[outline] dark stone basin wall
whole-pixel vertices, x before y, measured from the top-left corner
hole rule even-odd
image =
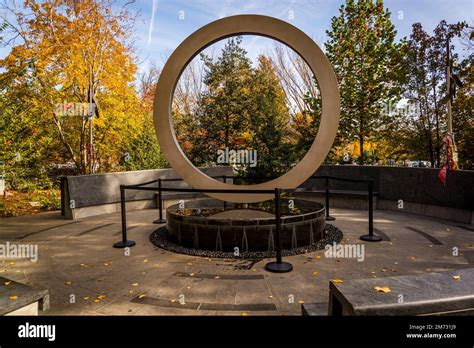
[[[256,251],[273,251],[275,246],[275,218],[240,219],[224,218],[214,219],[212,217],[185,215],[178,214],[180,210],[178,205],[174,205],[167,208],[167,226],[170,238],[173,242],[184,247],[216,251],[233,252],[237,246],[239,252]],[[306,204],[315,208],[310,212],[294,215],[282,216],[281,241],[283,250],[311,245],[324,237],[325,217],[325,209],[320,203],[295,200],[296,205]],[[207,208],[222,207],[222,202],[206,199],[189,202],[186,202],[186,210],[192,214]],[[228,203],[227,210],[234,209],[232,203]]]

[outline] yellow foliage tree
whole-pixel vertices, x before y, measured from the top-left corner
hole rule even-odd
[[[30,12],[31,16],[24,16],[21,12],[15,11],[16,23],[10,23],[24,42],[15,46],[7,57],[0,61],[0,67],[6,69],[0,76],[0,83],[8,86],[6,93],[12,98],[19,95],[27,95],[27,99],[16,98],[29,106],[21,117],[45,118],[45,122],[52,123],[57,132],[56,141],[65,149],[64,154],[73,162],[80,173],[89,173],[93,164],[105,170],[113,170],[119,162],[125,148],[122,144],[126,143],[140,127],[139,103],[133,84],[136,67],[134,60],[130,34],[134,21],[133,15],[124,8],[115,13],[106,0],[58,0],[44,1],[24,0],[25,12]],[[89,122],[93,122],[93,128],[95,147],[92,159],[88,154]]]

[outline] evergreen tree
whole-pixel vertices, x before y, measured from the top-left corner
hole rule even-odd
[[[197,110],[197,121],[202,131],[201,138],[197,140],[200,144],[196,144],[200,152],[195,154],[202,157],[200,163],[211,162],[216,158],[217,150],[223,147],[227,147],[237,150],[243,146],[239,140],[248,126],[250,99],[250,89],[252,82],[252,71],[251,64],[246,52],[240,45],[242,38],[236,37],[228,40],[220,55],[215,62],[209,57],[202,55],[206,70],[204,80],[207,90],[203,95]],[[202,148],[204,144],[208,147]]]
[[[272,178],[285,173],[293,163],[294,159],[291,150],[288,137],[289,111],[285,101],[285,94],[276,75],[272,60],[262,55],[258,57],[259,65],[255,71],[253,79],[253,83],[251,91],[252,99],[252,111],[249,121],[249,130],[252,139],[251,144],[253,149],[257,150],[258,158],[258,163],[256,167],[249,169],[249,176]]]
[[[335,144],[340,144],[342,140],[351,141],[358,138],[360,149],[364,149],[364,141],[378,135],[377,131],[383,131],[383,126],[389,124],[391,120],[384,107],[389,102],[395,103],[400,94],[398,89],[401,69],[401,62],[399,52],[400,45],[395,43],[396,30],[390,20],[390,11],[385,9],[382,1],[363,0],[357,1],[347,0],[345,5],[341,5],[339,17],[332,17],[331,28],[327,33],[329,39],[325,45],[327,55],[334,67],[339,81],[341,100],[341,115],[339,136]],[[366,159],[362,150],[359,162],[364,163]]]

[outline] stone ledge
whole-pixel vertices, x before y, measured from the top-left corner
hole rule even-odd
[[[474,290],[471,286],[474,282],[474,268],[438,273],[432,273],[421,275],[416,275],[392,277],[349,280],[338,284],[330,282],[329,315],[444,315],[455,314],[474,315]],[[385,293],[375,291],[374,287],[388,287],[391,292]],[[403,302],[399,300],[399,295],[403,295]],[[457,280],[452,277],[459,276]]]
[[[49,310],[49,290],[38,290],[30,286],[10,280],[0,276],[0,315],[32,315],[38,308],[43,311]],[[17,297],[14,301],[9,296],[15,296]]]

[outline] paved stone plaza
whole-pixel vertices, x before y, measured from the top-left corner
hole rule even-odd
[[[123,249],[113,249],[112,244],[120,240],[120,214],[110,214],[74,221],[62,220],[59,212],[48,213],[0,220],[0,243],[37,244],[39,248],[39,257],[36,263],[26,260],[0,260],[0,276],[50,291],[51,308],[46,315],[286,315],[301,315],[301,303],[328,302],[328,283],[332,279],[380,278],[380,286],[384,286],[384,277],[425,273],[474,267],[474,226],[408,214],[378,210],[374,212],[376,233],[384,238],[383,242],[369,243],[360,241],[359,236],[367,233],[367,211],[333,209],[330,213],[338,219],[332,223],[344,232],[343,244],[365,244],[365,257],[362,263],[355,258],[325,258],[325,250],[284,258],[294,266],[293,272],[282,274],[269,273],[263,268],[269,260],[233,260],[201,258],[172,253],[157,248],[149,242],[149,236],[158,226],[150,222],[158,217],[158,210],[141,210],[128,212],[129,239],[135,240],[138,244],[130,250],[131,254],[125,257]],[[458,248],[459,256],[453,255],[453,248]]]

